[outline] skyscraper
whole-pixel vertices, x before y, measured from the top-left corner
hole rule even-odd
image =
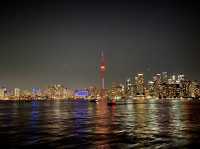
[[[131,80],[132,79],[128,78],[125,83],[126,90],[126,94],[130,95],[131,93],[131,89],[132,85]]]
[[[167,83],[168,79],[168,75],[167,72],[162,72],[162,77],[161,75],[162,81],[162,83]]]
[[[135,94],[140,95],[145,95],[144,79],[144,75],[142,74],[137,74],[135,77],[135,81],[137,93]]]
[[[20,89],[19,88],[15,88],[14,91],[14,96],[16,97],[20,97]]]

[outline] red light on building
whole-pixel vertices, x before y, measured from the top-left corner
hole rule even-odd
[[[105,65],[101,65],[100,67],[100,71],[103,72],[107,69],[106,68]]]

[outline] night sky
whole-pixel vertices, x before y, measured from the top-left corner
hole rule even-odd
[[[83,2],[75,1],[72,2],[55,0],[56,1],[45,1],[29,0],[23,1],[18,0],[14,1],[6,1],[6,3],[1,3],[0,12],[0,86],[27,88],[36,87],[44,87],[49,84],[60,83],[67,87],[76,88],[88,87],[90,85],[100,85],[98,66],[100,62],[100,54],[102,49],[104,51],[107,64],[106,81],[106,87],[110,86],[112,81],[119,82],[123,82],[128,76],[132,77],[138,72],[144,72],[146,80],[150,78],[151,74],[164,71],[185,73],[191,79],[200,79],[200,57],[200,17],[198,14],[199,5],[191,1],[184,2],[175,0],[169,1],[165,0],[149,1],[139,0],[126,2],[122,1],[109,2],[103,1],[96,2],[92,1]]]

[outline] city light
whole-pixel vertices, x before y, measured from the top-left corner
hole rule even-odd
[[[124,98],[128,99],[129,98],[139,97],[159,99],[175,99],[173,98],[180,99],[187,98],[200,99],[200,86],[199,81],[194,81],[187,79],[185,79],[185,75],[179,73],[176,75],[174,74],[170,75],[166,72],[163,73],[158,73],[153,76],[152,80],[146,81],[143,73],[139,73],[133,77],[131,77],[135,79],[128,78],[123,85],[123,83],[113,83],[111,88],[104,89],[104,97],[111,98],[119,100]],[[54,84],[56,85],[51,85],[44,89],[36,88],[35,87],[31,90],[23,90],[19,88],[10,89],[6,87],[0,87],[0,99],[3,100],[50,100],[76,99],[82,98],[87,99],[97,99],[101,94],[102,89],[94,86],[91,86],[85,89],[77,90],[73,90],[64,86],[60,84]]]

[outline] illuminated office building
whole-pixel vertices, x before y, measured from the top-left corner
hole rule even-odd
[[[196,96],[195,97],[196,93],[198,84],[196,81],[192,81],[189,87],[190,97],[191,97],[195,98]]]
[[[100,91],[97,89],[98,88],[94,86],[90,86],[88,89],[89,91],[89,95],[92,97],[98,97],[96,96],[100,94]]]
[[[194,98],[200,98],[200,82],[196,81],[195,87],[194,90]]]
[[[155,96],[154,87],[154,82],[152,81],[148,81],[147,87],[148,89],[149,95],[153,97]]]
[[[130,96],[133,95],[133,84],[131,79],[129,78],[128,78],[125,83],[125,91],[126,95]]]
[[[66,97],[67,92],[66,94],[67,91],[66,88],[63,88],[65,87],[59,84],[56,84],[52,86],[49,86],[47,90],[45,92],[46,96],[51,99],[65,99]]]
[[[163,83],[167,83],[168,79],[168,73],[166,72],[162,72],[162,77],[161,75],[162,81]]]
[[[3,99],[4,99],[6,90],[5,88],[0,88],[0,98]]]
[[[159,97],[162,91],[161,80],[161,74],[158,73],[153,76],[154,88],[154,96]]]
[[[153,81],[158,83],[159,85],[161,82],[161,74],[158,73],[153,76]]]
[[[181,94],[180,92],[181,96],[181,97],[188,98],[186,97],[190,97],[191,87],[191,81],[187,80],[183,80],[185,81],[181,81]]]
[[[136,94],[139,95],[145,95],[145,89],[144,78],[144,74],[137,74],[135,77],[136,90]]]
[[[20,95],[24,97],[31,97],[32,96],[32,92],[28,90],[24,90],[20,92]]]
[[[20,89],[19,88],[15,88],[14,91],[14,96],[16,97],[20,97]]]
[[[131,80],[129,77],[126,81],[126,90],[127,92],[130,91],[132,85]]]
[[[171,82],[172,80],[171,84],[175,84],[176,82],[176,75],[174,73],[171,77]]]
[[[124,96],[125,92],[124,85],[122,84],[118,84],[114,82],[113,84],[112,82],[112,87],[110,92],[109,93],[110,96],[113,97],[122,96],[120,97]]]
[[[184,80],[185,76],[183,74],[179,74],[177,77],[178,81],[184,81],[185,79]]]
[[[65,95],[67,99],[70,99],[74,97],[74,90],[72,89],[67,88],[66,91]]]

